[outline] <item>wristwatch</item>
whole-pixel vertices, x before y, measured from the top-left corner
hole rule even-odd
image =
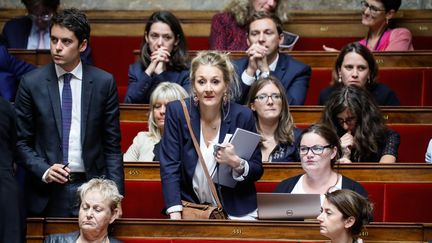
[[[240,165],[235,168],[236,171],[241,171],[245,168],[246,160],[242,159],[240,161]]]
[[[260,73],[260,78],[268,78],[270,75],[270,71],[264,71]]]

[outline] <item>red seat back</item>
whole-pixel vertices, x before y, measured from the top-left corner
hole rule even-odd
[[[392,184],[388,183],[385,188],[384,215],[384,222],[411,222],[432,223],[432,209],[431,205],[432,199],[432,183],[396,183]]]
[[[398,152],[398,161],[403,162],[410,162],[421,163],[425,162],[425,154],[427,146],[429,141],[432,137],[432,124],[390,124],[389,127],[399,133],[401,138],[401,141]]]
[[[148,131],[148,123],[146,122],[131,122],[121,121],[120,124],[120,128],[122,137],[121,142],[121,149],[123,153],[126,152],[129,147],[133,142],[133,140],[138,133],[139,132],[144,131]]]
[[[162,193],[161,182],[159,181],[141,181],[125,180],[125,196],[122,203],[123,215],[122,217],[127,218],[157,218],[155,219],[167,218],[162,212],[164,206],[164,202]]]

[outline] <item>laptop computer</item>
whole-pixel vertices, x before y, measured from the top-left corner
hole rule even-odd
[[[321,206],[320,199],[320,194],[301,194],[279,193],[257,193],[258,219],[271,219],[275,220],[278,219],[299,220],[310,219],[315,219],[320,213]]]

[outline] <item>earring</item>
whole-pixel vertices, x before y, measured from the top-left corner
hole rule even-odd
[[[199,100],[196,94],[194,92],[193,99],[194,106],[198,106],[199,102]]]
[[[367,82],[369,85],[371,82],[371,81],[370,77],[368,77]]]
[[[386,23],[388,26],[389,22],[389,18],[386,18]]]
[[[224,93],[223,98],[223,105],[226,106],[228,102],[228,97],[227,93]]]
[[[342,79],[340,74],[338,77],[338,82],[341,83],[342,83]]]

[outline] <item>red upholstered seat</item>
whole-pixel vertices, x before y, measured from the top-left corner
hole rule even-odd
[[[126,152],[129,147],[132,143],[134,138],[137,134],[138,132],[143,131],[148,131],[148,123],[146,122],[129,122],[121,121],[120,124],[120,128],[122,137],[121,142],[121,148],[123,153]]]
[[[128,218],[155,218],[153,219],[167,218],[162,212],[164,204],[161,185],[161,181],[139,181],[125,180],[125,196],[122,203],[123,216],[121,217]]]
[[[432,106],[432,97],[431,93],[432,87],[432,68],[426,68],[423,73],[423,87],[422,92],[423,90],[422,97],[422,104],[425,106]]]
[[[425,162],[425,154],[428,142],[432,137],[432,124],[390,124],[389,127],[399,133],[401,137],[401,142],[399,147],[398,156],[398,161],[403,162],[413,162],[420,163]]]
[[[431,205],[432,199],[432,183],[403,183],[405,184],[400,183],[390,184],[391,183],[385,185],[384,208],[384,222],[413,222],[432,223],[432,209]]]
[[[384,190],[385,184],[383,183],[363,182],[361,183],[365,189],[368,193],[368,197],[369,199],[373,204],[373,217],[374,215],[373,221],[376,222],[382,222],[383,220],[384,195]]]
[[[305,102],[305,105],[317,105],[320,93],[323,89],[329,86],[332,78],[332,70],[327,68],[313,68]]]
[[[379,78],[380,82],[387,85],[395,92],[398,97],[400,101],[402,106],[421,106],[422,104],[423,75],[424,68],[418,68],[400,69],[393,68],[389,69],[381,69],[379,72]]]

